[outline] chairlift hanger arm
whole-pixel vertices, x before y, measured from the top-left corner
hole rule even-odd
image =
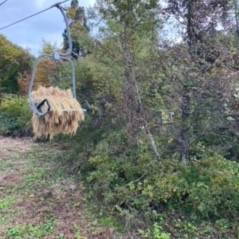
[[[63,54],[61,51],[60,56],[65,57],[69,57],[70,59],[73,49],[73,45],[71,33],[70,29],[69,20],[66,13],[65,9],[59,4],[56,4],[55,7],[59,9],[64,19],[64,20],[66,27],[66,31],[69,44],[69,46],[68,50],[64,53]]]
[[[75,99],[76,97],[76,69],[75,64],[72,58],[72,56],[73,44],[70,30],[69,21],[65,10],[60,4],[56,4],[53,6],[60,10],[61,13],[64,19],[64,20],[66,27],[66,32],[68,39],[69,43],[69,47],[67,51],[63,53],[61,52],[54,52],[53,55],[43,55],[38,58],[35,63],[33,67],[33,71],[31,81],[29,87],[29,100],[31,109],[34,113],[40,117],[46,115],[51,109],[49,103],[46,98],[41,102],[37,104],[34,101],[32,95],[33,88],[36,76],[37,71],[37,67],[38,67],[40,62],[45,59],[50,59],[56,61],[66,61],[70,62],[72,75],[71,74],[72,84],[72,92]],[[41,106],[45,104],[46,103],[48,107],[46,111],[42,113]]]

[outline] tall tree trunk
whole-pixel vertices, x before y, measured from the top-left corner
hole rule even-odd
[[[185,80],[182,91],[181,110],[181,121],[180,140],[179,138],[180,146],[180,150],[181,158],[182,162],[186,164],[189,160],[190,142],[190,120],[191,102],[192,100],[190,91],[191,91],[190,87],[187,86],[187,82],[188,78],[186,75]],[[198,51],[198,47],[200,44],[200,37],[198,34],[198,29],[196,11],[197,11],[196,6],[197,2],[194,0],[188,0],[187,5],[187,16],[186,14],[187,22],[187,39],[189,52],[192,60],[192,62],[196,62],[198,57]]]
[[[191,101],[190,94],[187,88],[184,85],[183,90],[181,105],[181,123],[180,140],[179,139],[180,145],[180,149],[181,159],[184,164],[188,164],[187,163],[189,160],[190,139],[189,130],[190,132],[190,115]]]
[[[196,47],[198,39],[197,38],[197,29],[195,15],[195,5],[194,1],[196,0],[188,0],[187,7],[187,29],[188,45],[190,54],[193,59],[196,55]]]
[[[183,86],[181,104],[181,128],[179,137],[181,161],[186,164],[189,160],[190,140],[190,131],[189,133],[190,125],[190,115],[191,103],[190,90],[187,86],[187,82],[186,81]],[[189,52],[191,56],[192,60],[195,59],[196,54],[197,36],[194,15],[195,8],[194,7],[194,0],[189,0],[187,4],[187,30],[188,44]],[[187,77],[184,79],[187,81]]]
[[[130,45],[130,33],[127,26],[125,26],[124,33],[122,34],[121,41],[122,48],[123,52],[124,64],[124,71],[125,79],[123,92],[124,94],[124,102],[123,107],[126,123],[127,121],[127,129],[128,133],[131,138],[132,142],[134,142],[136,138],[134,137],[136,136],[139,129],[140,123],[139,121],[140,117],[140,107],[136,97],[137,93],[135,87],[136,77],[133,54],[131,51]]]
[[[234,6],[235,15],[236,23],[236,31],[238,38],[239,36],[239,4],[238,0],[233,0]]]
[[[143,129],[148,139],[152,149],[157,159],[160,159],[160,155],[158,151],[156,143],[153,136],[150,131],[145,115],[144,107],[143,106],[136,77],[135,66],[134,56],[131,49],[130,44],[131,42],[130,31],[126,24],[124,27],[124,32],[121,38],[121,43],[123,51],[124,65],[125,69],[124,96],[124,103],[123,105],[125,114],[125,118],[127,122],[127,130],[130,137],[130,142],[135,144],[136,137],[140,129]]]

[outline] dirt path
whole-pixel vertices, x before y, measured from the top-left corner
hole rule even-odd
[[[23,153],[29,151],[31,148],[33,143],[32,143],[31,139],[27,138],[19,139],[20,138],[13,139],[15,138],[11,138],[1,137],[0,135],[0,160],[2,160],[6,159],[14,153],[15,154]]]
[[[40,238],[53,239],[94,239],[107,239],[120,238],[114,236],[110,229],[103,229],[96,225],[97,223],[87,211],[86,203],[83,192],[83,187],[75,182],[74,178],[65,173],[60,163],[64,153],[59,147],[53,147],[45,144],[39,145],[33,143],[31,139],[16,139],[0,137],[0,239],[36,239]]]

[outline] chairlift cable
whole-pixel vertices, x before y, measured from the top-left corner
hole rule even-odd
[[[67,2],[71,0],[66,0],[61,2],[56,3],[49,7],[40,11],[25,17],[16,21],[6,25],[2,27],[0,27],[0,31],[4,30],[13,26],[17,24],[25,21],[31,18],[39,15],[51,9]],[[2,3],[2,4],[6,2],[5,1],[6,1],[8,0],[6,0]],[[1,7],[1,4],[0,5]]]
[[[1,2],[0,5],[1,6],[5,4],[8,0],[5,0]]]

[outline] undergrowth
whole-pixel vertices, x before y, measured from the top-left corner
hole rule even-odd
[[[31,133],[31,114],[27,100],[25,97],[21,97],[13,95],[8,95],[3,98],[0,99],[0,134],[2,135],[13,136],[17,136],[30,135]]]
[[[158,238],[162,239],[175,238],[238,238],[239,234],[239,226],[237,222],[239,217],[239,167],[238,163],[227,160],[209,149],[203,148],[200,153],[200,159],[193,160],[188,165],[184,165],[175,158],[165,158],[159,161],[155,159],[146,141],[142,138],[136,147],[129,147],[124,131],[119,130],[107,131],[107,128],[102,134],[102,129],[96,129],[94,133],[85,126],[71,144],[76,146],[64,160],[68,160],[75,170],[80,172],[81,179],[85,182],[88,192],[89,199],[93,202],[101,217],[109,218],[109,214],[119,222],[114,224],[120,230],[136,230],[143,238]]]

